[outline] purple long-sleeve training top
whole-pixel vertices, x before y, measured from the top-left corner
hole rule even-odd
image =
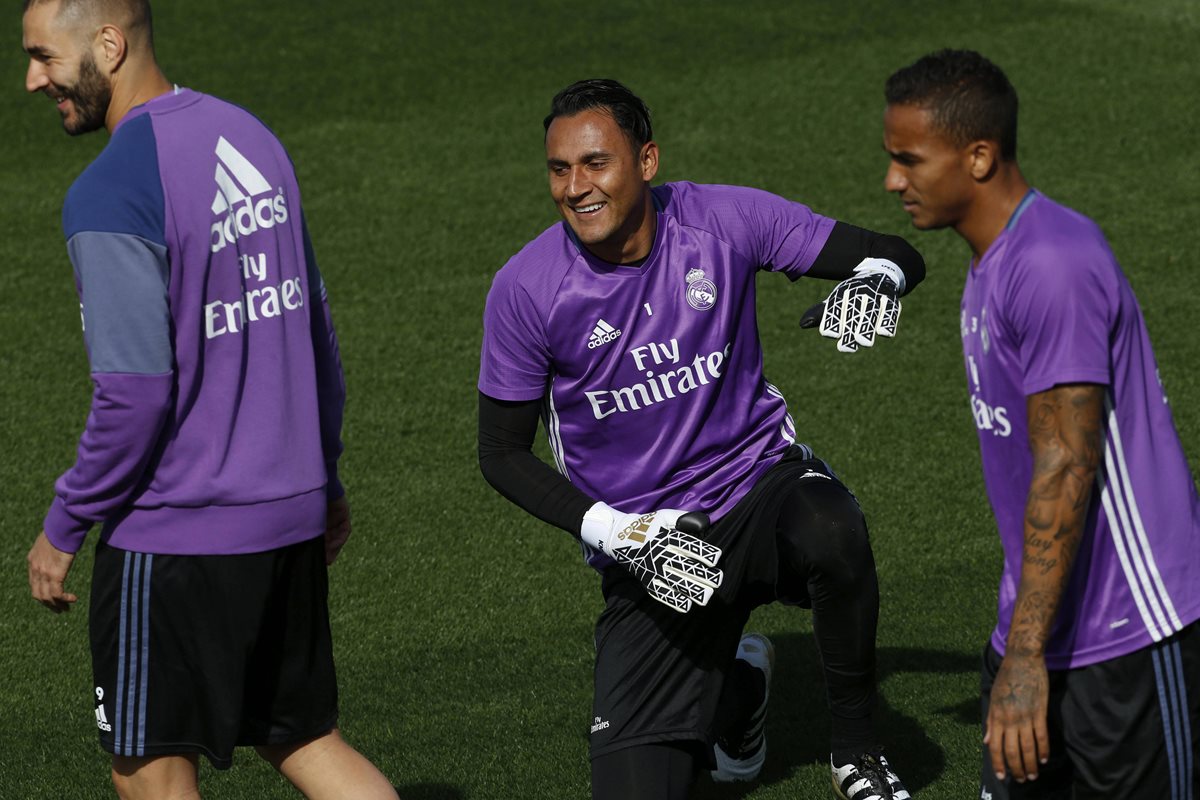
[[[110,545],[140,552],[180,554],[233,554],[270,550],[321,535],[328,501],[342,494],[336,471],[345,391],[335,332],[304,220],[296,177],[287,153],[274,135],[250,113],[216,98],[178,88],[130,111],[118,124],[107,147],[70,187],[62,215],[79,296],[94,393],[75,464],[59,478],[44,530],[55,547],[74,553],[96,522]]]

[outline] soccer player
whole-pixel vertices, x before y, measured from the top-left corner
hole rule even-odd
[[[812,608],[832,716],[832,777],[839,797],[860,800],[909,796],[882,754],[873,722],[878,585],[864,518],[853,495],[797,436],[782,393],[765,379],[755,311],[755,277],[759,270],[842,280],[825,304],[821,328],[846,350],[872,343],[876,331],[895,333],[896,298],[924,277],[923,259],[899,237],[880,235],[818,215],[803,205],[751,188],[674,183],[651,187],[660,161],[647,107],[615,80],[575,82],[557,95],[544,122],[549,191],[564,220],[534,239],[498,272],[487,299],[479,385],[479,455],[483,475],[505,498],[579,539],[587,561],[601,573],[606,606],[597,623],[594,704],[589,724],[593,796],[602,800],[670,800],[686,797],[697,769],[708,766],[717,780],[753,780],[766,757],[764,726],[773,650],[765,636],[741,633],[753,607],[775,601]],[[530,452],[541,415],[558,471]]]
[[[236,106],[169,83],[155,61],[149,4],[143,0],[25,0],[23,24],[28,89],[55,100],[66,132],[74,135],[105,128],[112,134],[106,148],[70,187],[62,217],[80,300],[94,395],[75,464],[57,482],[53,502],[27,559],[32,596],[55,612],[67,611],[77,599],[63,584],[90,527],[100,524],[89,609],[95,716],[102,747],[112,754],[112,777],[121,798],[197,797],[198,755],[227,769],[235,745],[250,745],[308,797],[395,798],[390,782],[337,734],[337,696],[327,608],[327,571],[350,532],[350,511],[336,472],[344,391],[336,338],[305,225],[294,170],[280,142],[258,120]]]
[[[928,55],[888,78],[883,144],[891,158],[885,189],[898,194],[917,229],[953,228],[972,248],[962,300],[961,332],[973,416],[978,429],[984,476],[1005,553],[997,623],[982,657],[982,703],[985,724],[981,798],[1065,797],[1086,798],[1195,798],[1200,791],[1200,633],[1195,622],[1200,615],[1200,502],[1180,443],[1138,303],[1101,231],[1091,220],[1029,187],[1016,161],[1017,94],[1001,70],[976,52],[947,50]]]

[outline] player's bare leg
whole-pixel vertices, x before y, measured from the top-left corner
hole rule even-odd
[[[141,757],[112,756],[112,778],[120,800],[199,800],[198,777],[198,756],[193,753],[167,756]]]
[[[368,760],[344,741],[336,728],[326,734],[303,742],[255,747],[258,754],[273,766],[310,800],[333,800],[337,798],[354,798],[358,800],[396,800],[397,795],[388,779]]]

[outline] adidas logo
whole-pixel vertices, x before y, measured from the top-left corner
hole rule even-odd
[[[653,513],[643,515],[637,519],[630,525],[617,534],[617,539],[622,541],[627,540],[633,541],[641,544],[645,542],[647,533],[650,529],[650,523],[654,515]]]
[[[112,732],[112,727],[107,718],[103,703],[101,703],[95,710],[96,722],[99,729],[106,732]]]
[[[211,252],[216,253],[243,236],[287,222],[288,214],[282,189],[278,195],[263,197],[256,201],[256,197],[270,194],[272,186],[258,169],[222,136],[218,141],[215,151],[218,160],[214,177],[217,188],[211,207],[214,215],[226,214],[224,219],[219,219],[211,225]]]
[[[614,328],[608,323],[601,318],[597,322],[589,338],[588,345],[588,349],[595,349],[616,339],[621,336],[622,331]]]

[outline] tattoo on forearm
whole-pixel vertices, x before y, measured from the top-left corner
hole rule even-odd
[[[1032,556],[1026,555],[1024,558],[1024,563],[1032,566],[1037,569],[1038,573],[1043,576],[1048,575],[1058,562],[1057,558],[1050,558],[1043,556]]]
[[[1082,536],[1096,473],[1101,463],[1103,444],[1103,386],[1069,384],[1030,397],[1027,408],[1030,444],[1033,456],[1033,473],[1026,506],[1023,568],[1008,646],[1030,653],[1039,652],[1050,630]]]

